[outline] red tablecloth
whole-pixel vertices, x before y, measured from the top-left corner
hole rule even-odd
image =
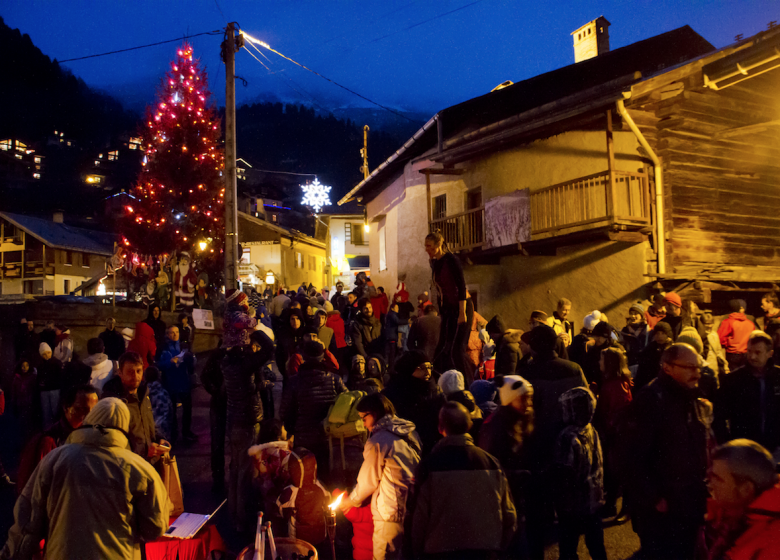
[[[161,537],[154,541],[147,543],[145,548],[147,560],[175,560],[178,554],[179,560],[206,560],[212,551],[227,551],[224,543],[216,527],[209,521],[192,539],[181,539]]]

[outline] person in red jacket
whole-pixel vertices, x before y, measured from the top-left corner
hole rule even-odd
[[[154,331],[151,326],[145,322],[140,322],[136,324],[136,329],[134,338],[128,343],[127,352],[136,352],[142,357],[144,371],[150,365],[154,365],[157,348]]]
[[[347,367],[349,350],[346,342],[345,333],[345,323],[339,311],[334,309],[333,305],[329,302],[325,302],[323,307],[327,314],[325,326],[331,328],[334,333],[333,337],[335,341],[336,348],[334,355],[337,361],[341,365],[340,370],[342,377],[348,373]]]
[[[747,560],[767,560],[780,558],[780,487],[775,469],[775,460],[767,450],[755,442],[745,439],[736,439],[718,448],[712,455],[712,466],[708,474],[708,485],[712,498],[708,504],[707,528],[708,559]]]
[[[353,507],[343,512],[346,519],[352,523],[353,529],[353,536],[351,541],[353,548],[353,560],[373,560],[373,520],[370,502],[358,507]],[[337,488],[332,493],[332,497],[335,499],[346,491]]]
[[[727,318],[723,320],[718,330],[718,334],[722,347],[725,349],[727,362],[731,371],[743,366],[746,362],[748,340],[751,334],[756,328],[753,322],[744,314],[746,303],[743,299],[735,299],[728,302],[732,312]]]

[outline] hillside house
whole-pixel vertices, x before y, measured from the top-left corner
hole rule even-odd
[[[463,263],[468,287],[481,313],[488,317],[500,311],[512,326],[525,328],[532,309],[552,311],[559,297],[573,299],[575,323],[595,308],[607,313],[618,328],[631,302],[649,297],[651,287],[674,289],[700,302],[709,303],[734,291],[766,291],[780,274],[780,197],[777,193],[780,106],[775,95],[780,81],[777,28],[718,50],[687,26],[617,49],[598,44],[596,57],[496,90],[436,113],[410,140],[338,203],[357,200],[366,207],[370,230],[371,277],[376,285],[405,281],[412,296],[431,287],[430,268],[422,243],[428,231],[440,231]]]

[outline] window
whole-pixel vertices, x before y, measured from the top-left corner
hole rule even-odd
[[[140,148],[142,141],[140,137],[133,137],[129,139],[129,149],[133,150],[140,149]]]
[[[243,264],[251,264],[251,249],[249,248],[242,248],[242,255],[240,259],[240,263]]]
[[[44,292],[43,287],[43,280],[24,280],[24,293],[34,295],[43,295]]]
[[[432,216],[434,220],[445,218],[447,214],[447,205],[446,194],[434,197],[432,201],[433,207]]]
[[[588,30],[588,35],[590,35],[592,30],[590,27]]]
[[[82,267],[89,268],[90,266],[90,255],[87,253],[82,253]]]
[[[355,245],[368,245],[368,234],[369,233],[365,232],[363,224],[359,223],[352,223],[352,243]]]
[[[73,262],[73,253],[70,251],[65,251],[63,256],[64,262],[64,264],[68,266],[72,266]]]
[[[0,150],[8,151],[12,149],[13,140],[9,139],[3,139],[5,140],[0,140]]]
[[[302,254],[299,252],[295,252],[295,267],[298,268],[303,269],[303,265]]]
[[[39,173],[33,173],[33,177],[36,179],[40,179],[41,178],[41,174]]]
[[[345,242],[347,243],[351,243],[351,238],[352,224],[350,223],[345,223]]]
[[[309,270],[314,271],[318,270],[317,269],[316,257],[314,256],[309,256]]]
[[[481,187],[477,187],[466,192],[466,209],[471,210],[479,208],[482,206],[482,194]]]
[[[118,150],[113,150],[115,151],[109,151],[108,154],[108,160],[111,161],[115,161],[119,159],[119,154]]]
[[[69,279],[65,279],[63,282],[63,290],[65,295],[71,294],[70,293],[70,281]]]
[[[387,270],[386,241],[386,218],[382,218],[378,226],[379,248],[379,271]]]
[[[273,222],[277,222],[277,216],[276,214],[272,214],[272,220]]]
[[[40,164],[42,162],[42,158],[40,156],[36,156],[35,158],[34,156],[34,161],[36,164]]]

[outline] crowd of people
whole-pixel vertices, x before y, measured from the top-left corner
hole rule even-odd
[[[209,354],[195,380],[195,356],[186,350],[193,333],[185,314],[178,325],[165,325],[155,305],[133,333],[117,333],[112,319],[102,335],[88,342],[89,357],[79,360],[62,324],[43,336],[27,321],[16,340],[19,362],[10,392],[9,407],[20,420],[27,438],[17,481],[16,521],[0,558],[28,558],[42,538],[50,557],[130,557],[140,542],[157,537],[167,528],[168,502],[157,471],[163,457],[197,438],[192,431],[192,388],[201,382],[210,395],[211,469],[215,491],[227,491],[230,519],[238,533],[251,533],[258,509],[277,524],[273,532],[305,539],[328,557],[325,508],[335,498],[353,529],[353,558],[541,558],[556,534],[560,559],[575,559],[581,536],[593,559],[607,559],[603,526],[631,521],[641,542],[641,558],[767,559],[780,557],[780,490],[775,468],[780,454],[780,366],[774,365],[780,341],[780,303],[775,293],[764,294],[759,320],[745,314],[746,301],[731,300],[731,313],[721,320],[673,291],[631,305],[623,328],[614,327],[603,312],[588,312],[578,330],[571,316],[576,303],[562,297],[551,314],[537,309],[518,329],[499,314],[486,321],[473,306],[458,258],[447,250],[440,235],[432,233],[424,240],[432,271],[432,290],[419,293],[415,307],[402,281],[391,296],[361,273],[348,293],[339,282],[332,291],[304,284],[295,290],[227,290],[221,346]],[[85,521],[94,543],[82,526],[75,530],[67,512],[95,507]],[[130,492],[122,496],[105,486],[106,476],[128,481]],[[82,463],[93,467],[69,476],[69,467]],[[71,530],[77,534],[70,542],[61,542]],[[175,407],[182,408],[180,430]],[[92,491],[70,491],[72,484]]]

